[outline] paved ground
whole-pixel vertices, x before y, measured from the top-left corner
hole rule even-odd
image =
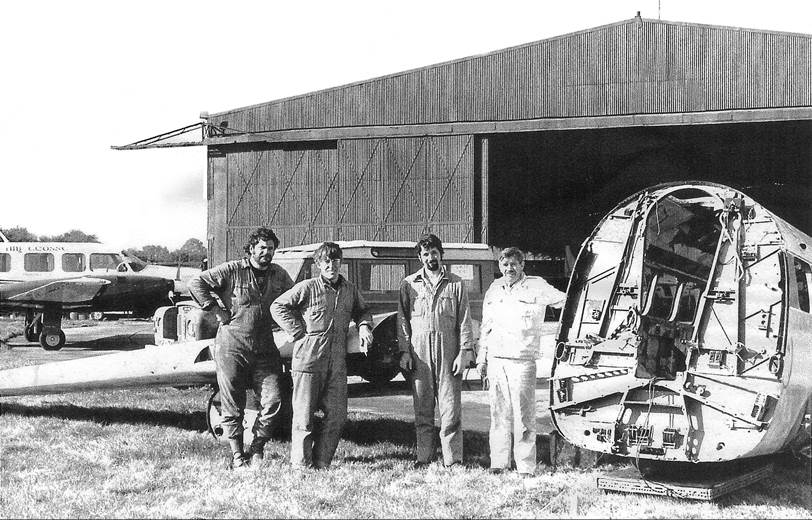
[[[20,335],[7,341],[16,354],[35,364],[108,354],[122,351],[139,349],[154,342],[152,320],[123,319],[117,321],[85,322],[71,322],[67,320],[63,323],[67,345],[57,352],[46,352],[36,343],[29,343]],[[406,381],[399,375],[387,385],[381,388],[365,382],[359,377],[348,377],[350,410],[383,415],[409,421],[414,419],[411,395]],[[487,402],[487,392],[482,390],[480,381],[474,369],[466,372],[462,396],[464,429],[486,432],[489,426],[489,410]],[[537,420],[540,433],[550,432],[552,428],[547,409],[548,397],[547,380],[544,376],[537,379]],[[8,319],[4,317],[3,322],[9,324]],[[547,375],[540,369],[540,376]]]

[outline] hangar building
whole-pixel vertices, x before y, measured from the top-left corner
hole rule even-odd
[[[285,246],[330,240],[413,240],[429,229],[447,242],[483,242],[497,246],[515,245],[534,252],[560,255],[567,244],[576,249],[601,217],[618,202],[645,186],[672,180],[707,180],[737,187],[808,234],[812,228],[812,35],[662,21],[637,18],[500,50],[207,116],[202,141],[171,144],[170,139],[144,140],[118,149],[204,144],[208,150],[208,245],[211,265],[241,256],[245,237],[257,224],[273,226]]]

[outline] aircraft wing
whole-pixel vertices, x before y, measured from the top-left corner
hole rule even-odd
[[[214,339],[158,346],[149,345],[142,349],[36,365],[29,365],[0,371],[0,397],[23,395],[38,395],[68,392],[161,386],[204,384],[216,383],[216,369],[211,351],[214,344]]]
[[[5,284],[0,287],[0,302],[15,305],[52,303],[69,304],[88,303],[101,293],[105,286],[111,284],[109,280],[93,277],[80,277],[76,278],[58,279],[39,281],[30,281]]]

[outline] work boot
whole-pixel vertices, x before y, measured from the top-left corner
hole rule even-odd
[[[258,467],[262,465],[264,460],[264,446],[268,439],[259,438],[255,438],[250,447],[248,452],[250,460],[251,467]]]
[[[228,469],[235,469],[248,466],[249,461],[244,452],[243,451],[243,443],[242,438],[233,438],[228,440],[232,453],[232,457],[228,464]]]
[[[245,454],[241,453],[233,453],[231,459],[228,464],[228,469],[235,469],[248,467],[249,463],[248,459]]]
[[[260,467],[263,463],[264,459],[264,451],[252,451],[250,454],[250,464],[252,468],[256,468]]]

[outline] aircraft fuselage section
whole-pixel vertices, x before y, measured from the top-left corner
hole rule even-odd
[[[572,443],[594,451],[668,461],[714,462],[773,453],[788,447],[802,432],[812,390],[809,373],[811,320],[809,291],[812,259],[806,249],[812,240],[740,192],[716,184],[691,182],[656,186],[627,199],[604,218],[583,245],[573,271],[562,316],[550,387],[551,414],[558,430]]]

